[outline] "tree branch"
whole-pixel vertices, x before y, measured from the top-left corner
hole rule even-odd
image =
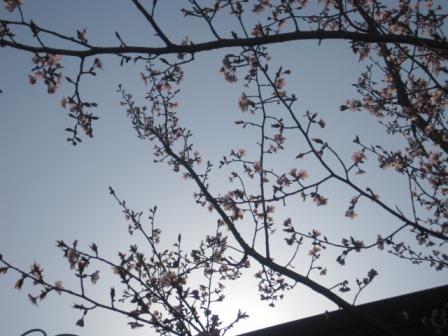
[[[356,41],[370,43],[398,43],[430,48],[434,50],[438,50],[448,58],[448,42],[441,41],[420,37],[391,34],[382,35],[370,33],[365,33],[341,31],[304,31],[292,32],[266,36],[249,38],[223,39],[195,44],[185,45],[174,44],[164,47],[123,46],[113,47],[94,47],[84,50],[78,50],[49,47],[39,47],[6,40],[0,40],[0,47],[10,47],[15,49],[27,51],[35,53],[48,53],[78,57],[85,57],[104,54],[142,54],[161,55],[168,54],[185,53],[189,54],[218,49],[222,49],[236,47],[247,47],[294,41],[309,40],[341,40]]]
[[[150,15],[146,9],[142,6],[138,0],[131,0],[134,4],[149,22],[154,30],[155,30],[157,34],[164,42],[168,47],[173,45],[157,24],[154,19],[152,15]]]
[[[173,152],[170,146],[166,144],[157,132],[153,133],[162,143],[167,154],[169,155],[177,162],[186,169],[208,201],[211,203],[231,232],[233,236],[243,249],[247,255],[253,257],[256,261],[272,270],[281,274],[295,281],[304,285],[327,298],[333,302],[341,308],[345,309],[350,312],[355,316],[367,322],[383,332],[386,335],[394,335],[398,336],[396,332],[382,322],[370,315],[347,302],[325,287],[314,281],[302,275],[276,263],[260,254],[254,249],[250,247],[241,235],[232,221],[222,208],[216,199],[212,196],[195,171],[188,163]]]

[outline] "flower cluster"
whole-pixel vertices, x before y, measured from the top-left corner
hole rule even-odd
[[[62,66],[60,62],[62,58],[62,55],[51,54],[47,54],[43,55],[35,54],[32,60],[35,66],[32,70],[32,72],[29,76],[29,82],[34,85],[38,80],[42,80],[47,87],[47,92],[50,94],[54,93],[60,86],[61,82],[62,74],[61,72]]]
[[[22,0],[3,0],[4,6],[7,10],[11,12],[13,11],[19,6],[23,5],[24,1]]]

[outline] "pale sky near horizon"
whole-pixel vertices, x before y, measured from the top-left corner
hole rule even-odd
[[[76,283],[54,242],[59,239],[70,242],[77,238],[84,248],[94,240],[107,257],[115,260],[117,251],[127,251],[130,240],[121,210],[108,192],[109,185],[135,210],[145,210],[158,205],[157,223],[162,231],[163,243],[169,246],[181,232],[188,247],[194,247],[208,233],[214,232],[216,217],[195,204],[192,193],[197,189],[161,164],[153,164],[152,144],[138,139],[122,106],[116,89],[119,83],[135,94],[138,101],[143,101],[145,87],[139,76],[142,64],[119,66],[117,58],[103,57],[104,69],[96,78],[86,80],[81,89],[84,95],[98,102],[96,113],[101,117],[94,126],[94,139],[83,137],[83,142],[75,148],[67,142],[65,128],[73,125],[59,104],[61,97],[72,92],[66,82],[54,95],[47,95],[43,84],[29,85],[27,77],[32,66],[30,55],[3,47],[0,52],[0,148],[0,254],[26,270],[35,259],[45,268],[47,279],[62,280],[67,288]],[[339,112],[339,105],[357,93],[351,85],[365,66],[352,53],[347,42],[303,42],[272,46],[273,67],[283,64],[293,70],[287,88],[300,98],[296,108],[300,115],[309,110],[319,113],[327,122],[327,128],[315,131],[333,143],[347,161],[357,148],[352,142],[356,133],[369,143],[394,143],[367,113]],[[219,74],[222,56],[229,51],[215,51],[196,55],[196,62],[185,67],[185,80],[180,84],[179,113],[182,123],[193,131],[195,143],[205,158],[217,164],[224,154],[241,147],[253,148],[256,138],[250,137],[251,133],[235,127],[232,121],[248,117],[239,111],[237,102],[242,90],[241,83],[230,85]],[[13,288],[18,276],[10,272],[0,277],[0,313],[1,333],[10,336],[18,335],[32,328],[42,328],[50,335],[67,332],[83,336],[106,335],[156,335],[149,327],[133,331],[125,324],[129,321],[110,312],[93,312],[87,316],[84,329],[74,325],[81,314],[70,307],[76,300],[65,295],[51,295],[36,308],[30,304],[26,293],[34,291],[28,282],[20,292]],[[86,26],[91,44],[115,45],[114,29],[132,44],[151,44],[156,40],[146,22],[129,1],[40,1],[24,0],[24,16],[45,27],[59,29],[70,35]],[[446,284],[446,275],[426,266],[415,266],[376,250],[350,257],[345,268],[334,263],[335,255],[328,255],[332,262],[327,278],[321,280],[325,285],[364,276],[373,266],[380,275],[359,299],[362,303]],[[230,334],[236,334],[336,309],[334,304],[298,285],[273,309],[259,299],[253,274],[259,269],[252,267],[241,281],[226,282],[226,300],[219,313],[230,319],[240,308],[252,317],[240,323]],[[397,224],[376,208],[364,202],[355,221],[351,221],[343,215],[352,194],[331,183],[328,187],[329,207],[316,209],[312,202],[291,204],[281,210],[283,215],[292,217],[294,223],[309,228],[317,227],[337,240],[352,234],[370,241],[389,224],[395,228]],[[160,1],[160,26],[177,42],[189,34],[194,41],[210,38],[203,23],[184,19],[174,3]],[[396,174],[371,169],[366,178],[374,183],[383,199],[408,211],[408,199],[401,196],[406,190],[406,183]],[[212,191],[223,194],[230,189],[226,174],[214,171]],[[107,288],[118,280],[105,268],[96,294],[107,297]],[[8,13],[1,5],[0,18],[17,19],[18,12]],[[64,57],[65,74],[73,73],[74,61]],[[287,153],[298,153],[293,143],[287,143]],[[306,267],[309,262],[305,253],[298,269]],[[233,25],[224,20],[219,24],[222,29]],[[276,245],[280,258],[283,245]],[[279,226],[279,242],[283,239]],[[344,297],[351,301],[351,293]]]

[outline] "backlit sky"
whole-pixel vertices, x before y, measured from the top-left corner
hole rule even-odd
[[[71,121],[59,104],[61,97],[70,93],[67,83],[53,95],[48,95],[42,84],[30,85],[26,77],[32,67],[31,55],[4,48],[0,52],[0,157],[0,251],[5,258],[26,269],[36,259],[44,268],[48,279],[63,280],[65,287],[75,284],[66,264],[55,245],[57,239],[68,241],[79,239],[83,247],[95,240],[105,255],[115,258],[117,251],[126,251],[129,243],[125,221],[118,206],[107,192],[109,184],[135,210],[145,210],[158,205],[157,223],[163,232],[163,241],[169,245],[181,232],[189,247],[194,247],[206,234],[214,231],[216,217],[195,204],[192,193],[197,189],[161,164],[153,164],[152,144],[137,139],[116,92],[120,82],[142,102],[145,88],[139,77],[142,65],[119,66],[117,58],[103,58],[104,68],[95,79],[85,80],[81,94],[98,102],[97,114],[101,117],[94,126],[94,137],[75,147],[66,142],[65,128],[71,126]],[[387,143],[395,147],[394,140],[386,137],[373,119],[365,113],[340,113],[338,106],[355,94],[352,84],[366,64],[359,64],[346,42],[296,42],[271,47],[273,66],[283,64],[294,70],[286,88],[300,97],[296,109],[302,114],[307,110],[320,113],[327,122],[326,132],[318,131],[342,153],[347,161],[356,148],[352,142],[356,133],[369,143]],[[230,85],[218,73],[224,51],[198,54],[196,62],[185,67],[185,79],[181,85],[179,114],[182,124],[192,129],[195,143],[205,158],[216,163],[233,148],[252,148],[257,140],[252,133],[234,127],[233,121],[242,118],[237,102],[241,92],[241,84]],[[40,25],[74,35],[77,29],[87,28],[91,44],[115,45],[114,30],[118,31],[130,44],[153,45],[158,42],[146,22],[129,1],[114,0],[42,1],[27,0],[24,6],[25,17]],[[88,315],[84,329],[74,326],[80,314],[69,306],[76,302],[72,297],[52,295],[37,308],[31,305],[26,295],[32,288],[26,284],[20,293],[13,288],[17,276],[9,272],[0,278],[0,307],[1,335],[19,335],[29,329],[39,327],[51,335],[68,332],[83,336],[106,335],[154,335],[148,327],[134,332],[126,324],[127,320],[108,312],[96,312]],[[346,278],[352,281],[374,267],[381,274],[361,297],[359,302],[366,302],[444,284],[447,276],[424,266],[414,266],[382,253],[373,251],[351,257],[346,267],[332,264],[324,284],[329,285]],[[246,272],[246,277],[236,283],[227,283],[227,298],[220,311],[224,317],[241,309],[249,313],[252,318],[241,323],[231,334],[247,331],[323,312],[336,306],[298,285],[274,310],[259,300],[253,274],[259,269],[255,267]],[[311,203],[291,202],[281,212],[306,228],[317,227],[338,241],[350,233],[370,241],[387,225],[398,225],[370,204],[363,205],[359,218],[352,222],[343,215],[352,194],[331,183],[328,187],[329,208],[317,209]],[[183,19],[179,11],[181,1],[160,1],[159,21],[163,30],[176,42],[189,35],[194,42],[211,38],[202,22]],[[381,192],[382,199],[409,211],[408,199],[402,197],[407,185],[395,175],[371,169],[369,178]],[[223,194],[230,188],[225,173],[214,171],[212,191]],[[105,271],[100,280],[105,287],[114,284],[114,278]],[[73,73],[74,60],[64,59],[65,74]],[[11,13],[0,7],[1,18],[17,19],[17,12]],[[223,19],[220,23],[220,30],[235,24]],[[293,142],[286,145],[292,154],[299,151]],[[298,270],[309,265],[305,254]],[[274,252],[282,260],[282,243]]]

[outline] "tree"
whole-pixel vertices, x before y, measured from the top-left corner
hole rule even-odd
[[[402,1],[395,5],[371,0],[324,1],[317,5],[302,1],[251,1],[219,0],[211,2],[189,0],[182,3],[185,20],[202,20],[211,37],[200,43],[192,35],[176,43],[162,28],[158,13],[158,0],[146,3],[135,0],[130,1],[156,35],[159,44],[134,46],[119,32],[114,32],[118,43],[103,47],[90,43],[87,29],[80,28],[74,36],[62,31],[49,29],[25,16],[21,0],[4,0],[6,9],[17,12],[18,20],[0,20],[0,46],[31,53],[34,66],[29,76],[31,85],[42,81],[50,94],[55,93],[64,79],[74,90],[60,102],[74,121],[67,129],[69,142],[77,146],[85,136],[93,138],[97,104],[83,97],[81,89],[86,78],[100,74],[105,56],[118,57],[121,66],[141,65],[140,75],[146,86],[144,106],[121,84],[118,88],[121,102],[139,138],[153,143],[155,162],[164,164],[196,187],[195,200],[198,205],[209,209],[217,219],[216,232],[204,238],[198,247],[186,252],[179,236],[170,250],[159,247],[161,233],[155,222],[156,207],[150,209],[149,226],[143,223],[143,213],[132,209],[111,187],[110,194],[115,198],[129,222],[129,234],[140,233],[151,251],[147,255],[142,247],[132,245],[129,251],[120,253],[118,263],[103,256],[94,242],[84,251],[75,240],[71,245],[59,240],[58,244],[79,282],[79,289],[66,289],[60,281],[52,282],[45,280],[40,264],[34,263],[29,273],[16,266],[5,257],[0,258],[3,273],[13,270],[19,273],[18,290],[29,278],[41,291],[28,296],[35,304],[50,292],[67,293],[85,302],[74,305],[82,313],[76,324],[83,327],[85,315],[98,307],[130,316],[132,329],[151,324],[159,334],[199,334],[222,335],[247,314],[241,311],[226,325],[211,307],[223,300],[224,280],[239,280],[245,268],[256,268],[260,298],[272,306],[298,284],[304,285],[389,335],[396,334],[389,326],[356,308],[356,298],[379,274],[372,266],[363,276],[350,274],[331,286],[324,278],[330,267],[326,258],[330,256],[342,267],[356,254],[378,249],[389,255],[442,272],[447,268],[446,240],[448,236],[447,169],[448,136],[446,126],[448,44],[445,35],[445,14],[440,6],[429,1]],[[371,144],[365,141],[362,134],[352,134],[357,149],[348,158],[344,150],[325,139],[326,115],[300,111],[300,99],[286,86],[292,70],[276,63],[270,56],[271,45],[303,40],[324,41],[343,40],[366,67],[355,83],[358,95],[341,103],[338,109],[343,113],[367,111],[377,119],[394,141]],[[234,123],[256,138],[253,146],[232,149],[217,162],[207,161],[196,148],[192,132],[183,123],[176,110],[185,69],[195,63],[198,54],[225,49],[220,72],[225,80],[235,85],[242,85],[238,104],[245,117]],[[338,193],[351,193],[351,198],[342,212],[349,221],[356,218],[360,207],[371,206],[387,215],[388,223],[372,236],[331,232],[330,236],[324,223],[303,230],[298,218],[285,215],[289,206],[301,199],[308,205],[321,209],[331,204],[330,190],[335,183]],[[378,182],[369,180],[375,168],[396,172],[394,177],[407,183],[407,205],[405,209],[378,192]],[[92,297],[85,291],[86,281],[97,283],[100,272],[92,265],[96,263],[110,265],[121,281],[123,291],[110,287],[107,304]],[[215,191],[213,186],[218,172],[231,183],[231,189]],[[76,75],[66,75],[62,65],[65,58],[78,60]],[[343,293],[355,291],[350,304]],[[194,287],[195,274],[204,278]],[[132,308],[118,305],[129,301]]]

